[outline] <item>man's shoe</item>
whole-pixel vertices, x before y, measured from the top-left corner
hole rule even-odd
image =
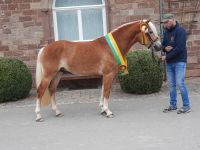
[[[189,113],[191,111],[190,107],[183,107],[177,111],[177,114]]]
[[[163,111],[164,113],[171,112],[177,109],[177,107],[175,106],[170,105],[169,107],[164,109]]]

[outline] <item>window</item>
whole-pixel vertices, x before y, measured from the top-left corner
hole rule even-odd
[[[106,34],[107,32],[106,23],[106,19],[105,4],[104,0],[54,0],[53,6],[53,10],[54,28],[55,40],[64,40],[79,41],[96,39],[98,37]]]

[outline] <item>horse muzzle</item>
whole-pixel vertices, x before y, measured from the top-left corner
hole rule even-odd
[[[163,46],[160,45],[154,45],[154,49],[157,51],[161,51],[161,47]]]
[[[151,49],[153,49],[155,51],[161,51],[162,47],[161,43],[160,42],[156,42],[152,44]]]

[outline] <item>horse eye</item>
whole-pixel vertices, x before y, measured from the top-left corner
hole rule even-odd
[[[150,31],[149,30],[149,34],[152,34],[154,32]]]

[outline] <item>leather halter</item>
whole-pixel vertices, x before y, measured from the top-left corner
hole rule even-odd
[[[151,20],[149,20],[145,22],[142,20],[140,23],[140,30],[142,34],[141,44],[143,45],[147,45],[148,44],[148,40],[147,40],[148,38],[151,43],[148,47],[149,49],[153,43],[158,40],[158,37],[157,37],[154,39],[152,39],[149,32],[145,33],[145,30],[144,32],[143,28],[147,28],[150,29],[149,24],[148,26],[148,22]]]
[[[147,43],[147,38],[146,34],[142,28],[146,27],[144,28],[148,27],[148,23],[147,23],[142,20],[140,24],[140,30],[142,34],[141,44],[143,45],[147,45],[148,41]]]

